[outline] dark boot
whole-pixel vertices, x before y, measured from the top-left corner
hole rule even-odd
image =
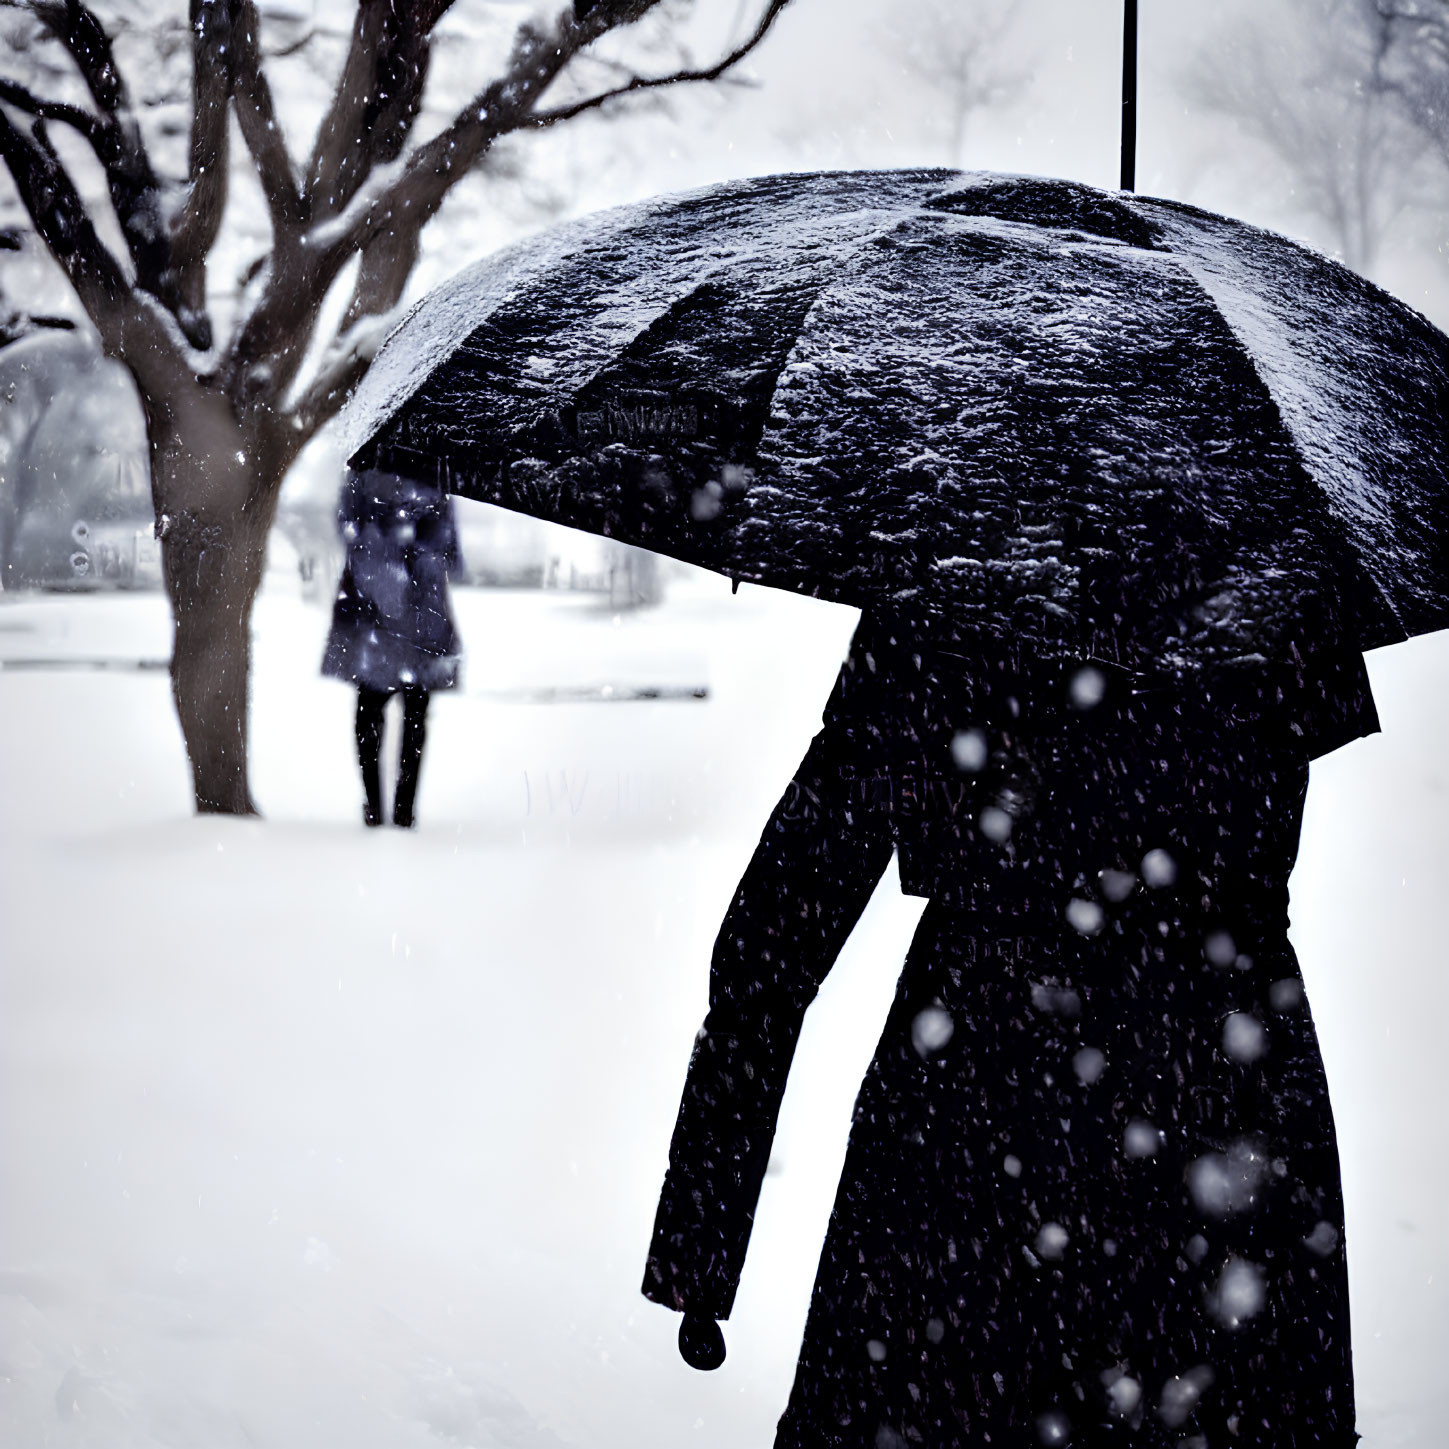
[[[357,748],[365,795],[364,822],[368,827],[381,826],[383,819],[382,792],[380,778],[380,754],[384,722],[384,711],[388,693],[359,686],[355,725]]]
[[[426,718],[430,697],[429,691],[418,687],[410,687],[403,690],[404,715],[398,779],[393,812],[393,825],[411,829],[415,823],[414,808],[426,735]]]

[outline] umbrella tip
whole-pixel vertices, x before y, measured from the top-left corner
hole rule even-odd
[[[739,585],[739,579],[736,577],[731,579],[732,591],[732,595],[737,594]]]

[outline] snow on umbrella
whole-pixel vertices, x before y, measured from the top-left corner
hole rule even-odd
[[[1159,675],[1248,658],[1288,660],[1304,638],[1367,649],[1449,624],[1449,502],[1442,442],[1449,388],[1449,340],[1409,308],[1342,267],[1277,235],[1179,204],[1048,180],[938,170],[791,175],[731,183],[588,217],[473,266],[423,300],[385,344],[352,409],[352,463],[440,480],[454,492],[612,536],[744,579],[949,625],[1050,658],[1093,656]]]

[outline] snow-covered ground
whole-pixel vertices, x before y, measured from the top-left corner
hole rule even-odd
[[[484,1449],[766,1449],[785,1398],[857,1083],[920,907],[885,881],[808,1022],[721,1372],[701,1376],[677,1360],[674,1318],[637,1294],[682,1073],[705,1000],[709,943],[760,825],[809,737],[854,620],[849,612],[698,576],[675,584],[665,608],[617,617],[578,597],[460,590],[456,597],[469,654],[464,691],[435,701],[417,832],[363,831],[352,753],[350,691],[316,677],[326,621],[276,573],[256,613],[254,783],[265,821],[193,819],[164,669],[169,627],[158,596],[0,597],[0,1406],[0,1444],[108,1449],[413,1449],[446,1443]],[[1449,1007],[1442,918],[1449,879],[1449,637],[1441,635],[1370,660],[1387,733],[1318,764],[1295,894],[1297,933],[1336,1094],[1348,1200],[1361,1418],[1367,1449],[1439,1449],[1448,1437],[1449,1099],[1440,1080]],[[619,702],[636,686],[666,686],[684,698]]]

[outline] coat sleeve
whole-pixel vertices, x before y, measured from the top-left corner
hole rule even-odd
[[[448,495],[444,499],[443,519],[444,541],[444,559],[447,576],[452,581],[458,581],[463,575],[464,563],[461,553],[455,505],[452,496]]]
[[[362,522],[362,485],[358,474],[348,470],[339,493],[337,517],[336,521],[339,534],[349,547],[355,540]]]
[[[675,1129],[642,1289],[647,1298],[677,1310],[727,1319],[733,1304],[790,1065],[806,1011],[889,862],[893,844],[887,819],[854,803],[843,773],[850,744],[840,727],[828,722],[811,746],[767,825],[720,928],[712,956],[709,1012],[695,1043]]]

